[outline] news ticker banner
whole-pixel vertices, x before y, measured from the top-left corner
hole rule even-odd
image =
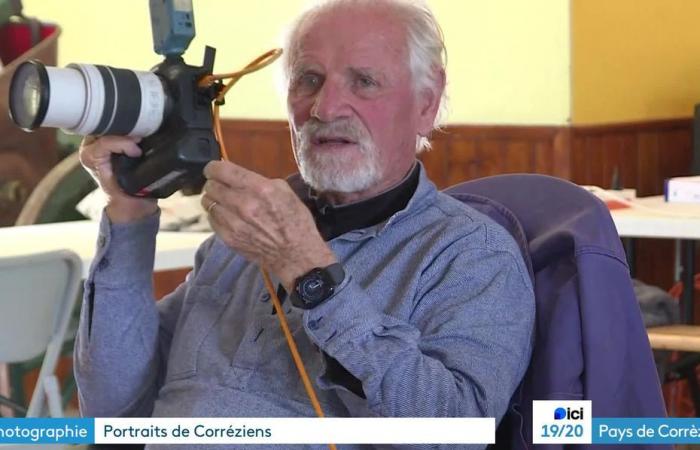
[[[0,444],[127,444],[131,443],[164,444],[375,444],[488,444],[495,442],[495,420],[491,418],[230,418],[128,418],[0,419]],[[700,418],[592,418],[590,401],[533,401],[533,444],[700,444]]]
[[[533,401],[533,444],[540,444],[700,444],[700,418],[608,418],[592,417],[591,401]]]
[[[31,418],[27,419],[0,419],[0,444],[127,444],[131,443],[152,444],[390,444],[484,444],[493,443],[495,439],[495,419],[491,418],[82,418],[48,419]]]

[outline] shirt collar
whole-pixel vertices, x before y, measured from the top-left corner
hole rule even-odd
[[[383,222],[397,212],[405,207],[414,193],[419,179],[419,169],[417,163],[400,182],[391,188],[373,197],[352,203],[335,206],[325,201],[310,190],[310,199],[314,202],[309,205],[316,222],[318,228],[325,240],[329,240],[353,230],[367,228]]]

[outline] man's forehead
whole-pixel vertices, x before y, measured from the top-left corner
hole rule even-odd
[[[381,39],[371,39],[343,40],[335,38],[333,43],[327,42],[320,42],[309,39],[305,40],[301,39],[297,48],[295,61],[299,64],[311,63],[320,59],[324,61],[329,61],[323,57],[330,56],[337,62],[342,62],[355,66],[362,66],[363,62],[368,65],[382,65],[380,64],[372,64],[372,61],[379,63],[383,61],[388,63],[395,59],[399,59],[404,53],[401,48],[386,41]]]
[[[379,14],[375,11],[352,10],[348,11],[332,10],[309,18],[301,25],[298,31],[295,47],[296,58],[298,62],[327,54],[341,56],[347,60],[356,59],[358,64],[366,58],[382,57],[388,59],[405,57],[406,51],[406,41],[404,27],[395,20]]]

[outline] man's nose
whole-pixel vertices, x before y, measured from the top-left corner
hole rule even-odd
[[[347,96],[341,84],[331,80],[327,80],[317,92],[311,111],[312,116],[324,122],[331,122],[338,119],[348,117],[350,109],[348,102]]]

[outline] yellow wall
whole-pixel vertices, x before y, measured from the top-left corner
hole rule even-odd
[[[575,124],[611,123],[691,116],[694,104],[700,101],[700,0],[572,0],[572,119]]]
[[[569,80],[570,39],[569,0],[431,0],[431,4],[443,28],[448,50],[448,90],[451,100],[450,123],[533,124],[564,124],[568,122],[570,109]]]
[[[569,0],[431,0],[431,4],[443,27],[449,51],[448,78],[451,103],[448,123],[565,124],[569,117]],[[145,70],[160,61],[152,51],[147,2],[140,0],[24,0],[26,14],[61,24],[64,33],[59,41],[59,64],[86,62]],[[307,2],[300,0],[194,0],[197,36],[186,55],[187,62],[200,64],[205,43],[218,49],[216,71],[229,71],[240,67],[262,52],[277,45],[280,32],[285,24]],[[269,69],[245,78],[229,94],[223,112],[226,117],[284,119],[285,111],[273,86],[273,71]]]

